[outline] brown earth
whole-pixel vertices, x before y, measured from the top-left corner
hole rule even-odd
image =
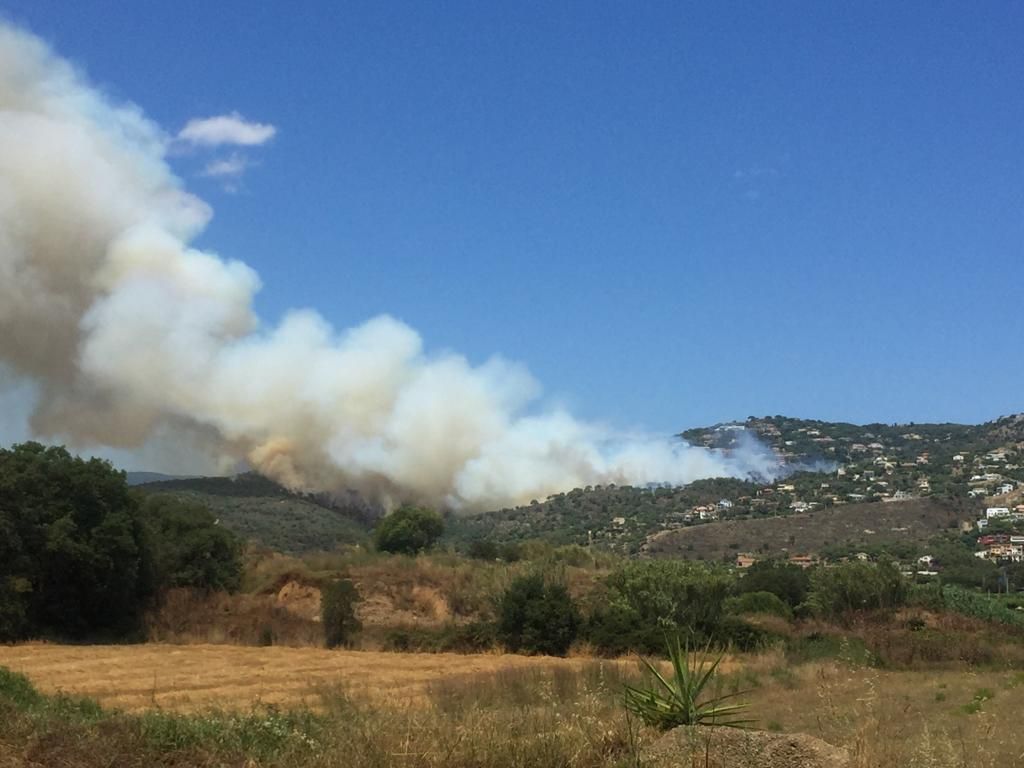
[[[690,768],[697,765],[707,768],[845,768],[849,763],[848,752],[804,733],[785,734],[720,727],[683,727],[672,730],[652,745],[644,754],[645,763],[653,768]]]

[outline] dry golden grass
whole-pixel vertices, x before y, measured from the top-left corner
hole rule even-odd
[[[492,675],[514,669],[574,668],[591,662],[581,658],[564,660],[503,654],[418,654],[275,647],[244,647],[221,645],[169,645],[71,646],[44,644],[0,646],[0,665],[27,676],[40,691],[47,693],[61,692],[93,698],[103,706],[129,711],[158,708],[176,711],[196,711],[212,707],[246,709],[259,703],[289,707],[318,706],[320,689],[337,687],[360,699],[387,699],[392,702],[414,703],[423,698],[429,685],[445,679]]]
[[[91,696],[107,706],[135,711],[157,708],[187,712],[217,708],[245,711],[260,703],[321,710],[330,727],[317,738],[328,738],[331,747],[316,757],[265,763],[274,765],[359,766],[505,766],[548,765],[619,768],[629,756],[629,733],[620,702],[621,680],[637,678],[636,661],[600,661],[586,658],[558,659],[494,655],[411,654],[332,651],[314,649],[160,645],[73,647],[39,644],[0,648],[0,665],[25,673],[43,692],[63,691]],[[916,671],[879,670],[832,660],[789,666],[781,650],[728,659],[720,685],[724,690],[749,689],[745,697],[761,728],[810,734],[850,750],[853,768],[996,768],[1024,764],[1024,733],[1016,725],[1024,703],[1024,674],[1013,670],[962,666]],[[640,741],[648,744],[657,734],[643,732]],[[345,762],[356,753],[367,758]]]

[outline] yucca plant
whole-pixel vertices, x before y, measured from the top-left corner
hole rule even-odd
[[[654,664],[641,656],[641,660],[653,677],[654,687],[642,688],[626,685],[624,703],[627,711],[648,725],[664,730],[687,725],[711,725],[746,728],[756,721],[742,717],[749,705],[742,703],[725,704],[745,691],[717,696],[706,695],[708,687],[724,655],[711,661],[691,653],[688,644],[684,644],[678,636],[667,640],[668,655],[672,666],[672,675],[667,680]]]

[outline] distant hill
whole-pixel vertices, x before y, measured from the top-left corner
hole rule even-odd
[[[342,502],[324,497],[296,494],[254,472],[231,477],[180,478],[147,483],[137,486],[141,491],[151,494],[168,494],[202,503],[228,528],[243,538],[285,553],[299,553],[334,549],[338,545],[363,543],[368,539],[369,521],[373,511],[355,502]]]
[[[947,463],[957,454],[986,452],[999,447],[1024,444],[1024,414],[1016,414],[978,425],[947,423],[868,424],[862,425],[778,416],[750,417],[745,421],[720,424],[686,430],[680,436],[692,444],[730,449],[735,443],[738,428],[753,433],[785,460],[806,462],[822,459],[843,463],[860,459],[870,446],[880,446],[881,452],[900,460],[913,459],[927,451],[934,463]]]
[[[170,475],[156,472],[140,471],[126,471],[126,480],[128,485],[135,486],[150,483],[174,480],[188,479],[191,476]]]
[[[559,494],[515,508],[498,510],[452,520],[447,538],[460,548],[479,538],[500,542],[540,538],[559,544],[590,544],[623,552],[655,551],[653,540],[659,540],[662,553],[669,550],[668,542],[683,541],[677,552],[694,552],[714,559],[726,555],[730,544],[756,549],[764,543],[738,531],[785,530],[786,539],[794,533],[775,520],[793,517],[823,531],[798,545],[813,551],[841,540],[860,541],[845,524],[848,518],[864,529],[908,527],[911,535],[922,537],[955,518],[963,520],[975,518],[987,503],[1006,504],[1024,491],[1024,413],[979,425],[943,424],[850,424],[774,416],[690,429],[680,435],[690,443],[727,451],[742,449],[751,434],[768,446],[793,473],[772,483],[722,479],[700,481],[683,488],[588,487]],[[890,524],[892,515],[910,510],[925,514],[926,524],[905,526]],[[751,528],[742,525],[719,543],[718,534],[746,521],[759,523]],[[837,514],[833,528],[826,524]],[[778,549],[787,545],[768,542]]]
[[[957,529],[960,522],[972,518],[952,502],[929,499],[919,499],[900,502],[854,504],[779,517],[727,520],[658,533],[651,538],[644,549],[652,556],[712,560],[733,560],[740,551],[764,557],[800,554],[819,554],[829,549],[875,550],[896,545],[925,545],[938,534]]]

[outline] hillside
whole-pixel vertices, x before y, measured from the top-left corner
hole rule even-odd
[[[923,504],[920,509],[948,508],[957,519],[973,519],[990,503],[1014,504],[1024,485],[1024,414],[977,425],[943,424],[859,425],[773,416],[687,430],[680,436],[693,444],[729,451],[740,447],[741,440],[752,435],[770,448],[791,473],[772,482],[729,480],[700,481],[685,488],[588,487],[559,494],[515,508],[498,510],[452,521],[448,539],[459,547],[479,538],[499,542],[543,538],[557,544],[589,544],[626,553],[638,553],[649,538],[674,530],[699,552],[705,533],[691,534],[719,521],[774,520],[795,514],[817,526],[830,513],[856,506],[849,519],[858,521],[859,530],[883,527],[895,508],[870,502],[936,500],[938,506]],[[803,546],[818,548],[849,537],[840,514],[834,530],[811,539]],[[709,534],[707,557],[720,558],[732,540],[717,545],[717,534]],[[875,514],[883,523],[870,525]],[[937,513],[944,525],[946,513]]]
[[[282,553],[297,553],[332,550],[339,545],[364,543],[367,538],[369,512],[355,503],[347,504],[316,496],[295,494],[254,472],[231,477],[210,477],[166,480],[138,485],[139,490],[152,494],[168,494],[202,503],[228,528],[247,541],[254,541]]]
[[[541,538],[555,545],[594,543],[602,547],[627,552],[636,552],[649,534],[669,524],[682,524],[692,517],[694,507],[718,504],[722,499],[750,497],[760,487],[754,483],[728,478],[698,481],[682,488],[640,488],[628,486],[587,487],[553,495],[544,501],[450,520],[446,540],[459,546],[475,540],[488,540],[502,543]]]
[[[798,554],[819,554],[828,549],[878,550],[885,547],[925,545],[938,534],[956,529],[965,516],[953,503],[929,499],[887,503],[850,504],[835,508],[771,518],[727,520],[654,534],[644,548],[650,556],[733,561],[738,553],[750,553],[760,557],[783,556]]]

